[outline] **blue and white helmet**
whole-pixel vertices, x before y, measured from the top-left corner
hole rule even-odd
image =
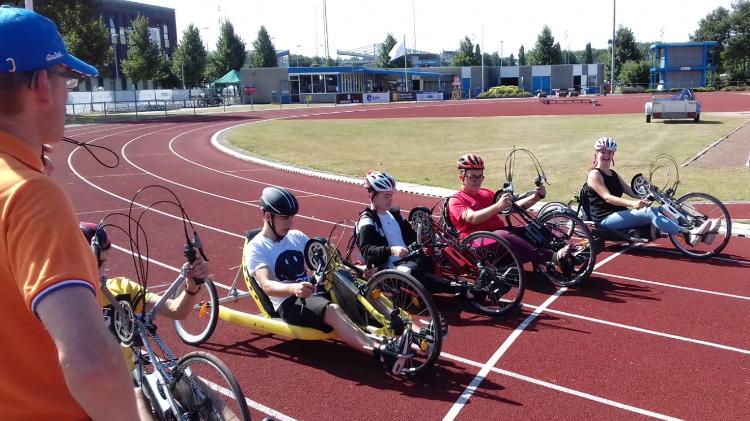
[[[617,143],[614,138],[605,137],[601,137],[595,141],[595,151],[601,151],[605,150],[613,152],[617,151]]]
[[[364,180],[364,187],[369,190],[377,192],[390,192],[395,191],[396,183],[393,177],[387,173],[383,173],[375,171],[369,171]]]

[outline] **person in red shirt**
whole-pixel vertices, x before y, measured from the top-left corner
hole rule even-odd
[[[501,211],[511,206],[511,194],[505,193],[498,201],[494,203],[494,191],[482,187],[484,176],[484,163],[481,157],[475,154],[465,154],[458,158],[457,165],[461,187],[459,191],[448,200],[448,207],[451,221],[462,239],[477,231],[490,231],[508,241],[522,263],[528,262],[541,263],[552,261],[558,266],[560,260],[566,258],[568,251],[567,247],[560,250],[553,256],[551,252],[538,248],[525,239],[524,234],[525,227],[518,227],[506,226],[504,219],[500,216]],[[547,195],[544,185],[537,188],[535,194],[516,202],[520,206],[527,209]]]

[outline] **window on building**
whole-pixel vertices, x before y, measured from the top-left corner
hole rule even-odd
[[[126,36],[126,32],[124,27],[120,27],[119,30],[120,44],[122,45],[126,45],[127,43]]]
[[[325,93],[325,89],[323,81],[323,76],[318,74],[314,75],[312,75],[312,81],[313,93]]]
[[[338,92],[337,85],[337,76],[335,75],[325,75],[325,78],[326,92],[330,93],[334,93]]]
[[[170,44],[169,37],[168,29],[167,25],[163,25],[163,31],[164,45],[165,49],[169,49],[170,48]]]
[[[299,87],[300,93],[312,93],[312,80],[310,75],[299,75]]]

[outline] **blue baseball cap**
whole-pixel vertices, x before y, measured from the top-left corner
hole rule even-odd
[[[64,65],[83,76],[98,76],[99,70],[68,53],[63,39],[55,23],[49,19],[35,12],[30,10],[2,5],[0,9],[0,50],[0,73],[25,72],[48,68],[57,65]]]

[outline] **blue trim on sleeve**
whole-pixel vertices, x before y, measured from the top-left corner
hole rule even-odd
[[[88,282],[81,280],[67,280],[55,284],[48,287],[38,293],[33,299],[31,303],[31,310],[38,319],[38,315],[36,309],[41,300],[53,293],[65,288],[70,287],[74,287],[79,286],[88,288],[96,296],[96,292],[93,286]]]

